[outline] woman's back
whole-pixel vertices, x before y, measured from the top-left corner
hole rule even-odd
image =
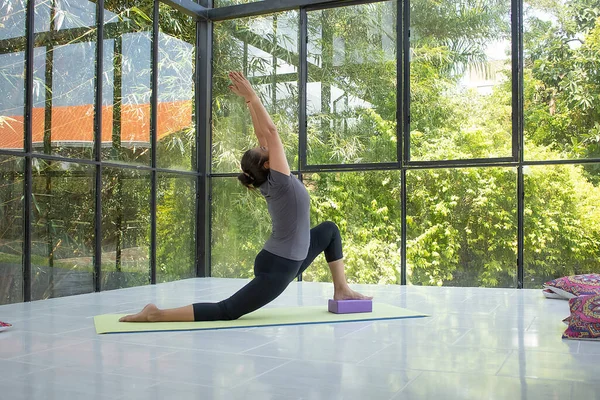
[[[293,175],[286,175],[271,169],[267,181],[260,186],[260,191],[264,195],[268,205],[268,210],[272,220],[272,234],[265,244],[264,249],[278,256],[292,260],[304,260],[307,255],[310,242],[310,201],[308,193],[303,184]]]

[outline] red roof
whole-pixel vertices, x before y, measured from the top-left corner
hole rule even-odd
[[[94,105],[52,107],[52,127],[51,136],[53,144],[63,143],[68,145],[87,144],[92,145],[93,139]],[[139,105],[122,105],[121,110],[121,142],[125,147],[127,143],[135,143],[139,146],[145,144],[149,147],[150,113],[150,104],[141,104]],[[186,101],[164,102],[158,103],[158,140],[192,125],[192,103],[190,99]],[[0,126],[0,149],[23,149],[23,116],[8,116]],[[32,126],[33,145],[43,144],[45,108],[34,108]],[[112,144],[113,106],[102,106],[102,143],[108,145]]]

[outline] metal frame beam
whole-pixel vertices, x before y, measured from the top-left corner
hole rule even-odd
[[[157,200],[157,148],[158,126],[158,75],[159,59],[160,1],[155,1],[154,3],[151,60],[151,89],[150,108],[151,112],[150,121],[151,163],[151,180],[150,203],[150,274],[149,278],[151,284],[156,284],[156,239],[157,229],[156,222]]]
[[[197,63],[196,68],[198,72],[196,79],[196,124],[197,128],[196,143],[196,171],[198,175],[196,190],[196,277],[207,277],[211,275],[210,269],[211,217],[211,183],[210,174],[211,168],[212,114],[212,39],[213,25],[210,20],[197,22],[197,50],[196,57]],[[200,0],[202,5],[206,7],[212,7],[212,0]]]
[[[410,99],[408,95],[410,89],[409,68],[410,52],[409,37],[410,39],[409,20],[408,16],[410,9],[408,0],[396,0],[396,61],[397,81],[396,98],[397,160],[400,164],[401,168],[400,186],[401,230],[401,237],[400,284],[403,285],[407,284],[407,222],[406,222],[408,198],[407,194],[406,163],[409,159],[409,153],[410,145],[409,141],[410,113],[409,103]]]
[[[94,125],[94,160],[96,161],[95,170],[95,208],[94,241],[95,245],[94,252],[94,288],[95,292],[100,292],[102,275],[101,265],[102,257],[102,173],[101,156],[102,110],[103,88],[101,76],[103,76],[103,62],[96,62],[95,81],[95,102]],[[96,10],[96,27],[98,36],[96,51],[96,60],[103,60],[104,50],[104,0],[98,0]]]
[[[265,0],[256,2],[238,5],[213,8],[208,9],[207,18],[212,21],[217,21],[255,16],[280,12],[309,7],[316,9],[326,8],[329,6],[336,6],[349,5],[361,3],[384,1],[385,0],[363,1],[358,2],[353,0]]]
[[[308,99],[307,95],[308,71],[308,62],[307,58],[308,50],[308,18],[306,9],[300,9],[300,21],[299,46],[298,50],[299,56],[298,86],[299,90],[299,135],[298,142],[299,146],[298,168],[301,172],[306,167],[307,161],[307,127],[308,123],[307,110],[307,103]]]
[[[197,3],[190,0],[160,0],[160,2],[164,3],[178,10],[187,15],[192,17],[196,21],[203,20],[207,20],[207,15],[208,9],[205,7]]]
[[[35,32],[32,38],[35,47],[50,46],[48,45],[56,46],[90,41],[90,32],[97,38],[97,33],[94,33],[94,27],[78,27],[76,28],[62,29],[58,31]],[[103,39],[113,39],[121,36],[126,33],[139,32],[130,28],[128,24],[121,22],[112,22],[103,25]],[[5,54],[23,50],[27,45],[28,40],[27,37],[16,37],[0,40],[0,54]]]
[[[34,67],[34,35],[35,25],[34,21],[35,11],[35,2],[31,0],[27,2],[26,15],[26,36],[25,67],[25,87],[24,100],[25,105],[24,114],[25,118],[24,125],[24,146],[25,154],[31,154],[32,150],[33,91]],[[25,303],[31,301],[32,291],[31,247],[32,249],[31,233],[32,181],[33,183],[32,169],[32,157],[30,155],[25,157],[23,217],[23,228],[24,232],[23,245],[23,294]]]
[[[521,289],[524,288],[524,215],[525,204],[524,167],[524,94],[523,55],[524,51],[523,44],[523,0],[511,0],[511,9],[512,65],[512,91],[513,89],[512,98],[513,102],[512,106],[513,116],[512,120],[513,136],[513,157],[519,164],[517,171],[517,265],[517,288]]]

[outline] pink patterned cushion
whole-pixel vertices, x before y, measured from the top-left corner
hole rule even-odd
[[[7,323],[0,321],[0,332],[1,332],[8,329],[13,326],[9,323]]]
[[[583,295],[600,295],[600,274],[586,274],[582,275],[578,275],[560,278],[544,283],[544,288],[550,290],[555,294],[559,295],[566,299],[571,299]]]
[[[577,339],[600,340],[600,295],[585,295],[569,300],[569,304],[571,312],[571,316],[568,320],[568,327],[562,337],[569,339]]]

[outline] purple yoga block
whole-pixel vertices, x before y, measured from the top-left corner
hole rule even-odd
[[[338,314],[355,313],[372,312],[372,300],[337,300],[329,299],[328,308],[329,312]]]

